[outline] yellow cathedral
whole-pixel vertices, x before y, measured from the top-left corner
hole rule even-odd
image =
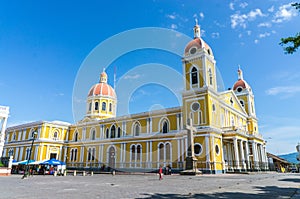
[[[194,38],[186,45],[182,59],[184,82],[184,89],[182,93],[182,106],[125,116],[116,116],[117,104],[117,92],[107,83],[108,77],[105,72],[100,73],[100,82],[91,87],[87,94],[86,114],[82,120],[74,124],[58,121],[39,121],[15,126],[7,128],[3,156],[11,156],[18,161],[28,159],[33,136],[37,132],[30,159],[38,161],[54,158],[66,162],[68,169],[92,169],[96,170],[113,168],[118,171],[140,171],[149,172],[154,171],[161,166],[170,166],[174,172],[185,170],[188,153],[187,122],[191,118],[193,129],[193,155],[197,169],[205,173],[221,173],[268,170],[266,151],[266,143],[259,132],[256,115],[254,95],[250,86],[244,79],[242,70],[238,68],[238,77],[232,89],[220,92],[217,90],[216,65],[212,49],[201,37],[199,24],[195,24],[194,29]]]

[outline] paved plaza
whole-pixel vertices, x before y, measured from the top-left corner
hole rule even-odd
[[[290,174],[267,173],[263,174],[234,174],[212,175],[188,176],[173,175],[171,176],[164,176],[163,180],[159,181],[158,176],[154,174],[128,175],[119,175],[99,174],[92,176],[68,176],[64,177],[60,176],[34,176],[27,179],[21,179],[22,176],[16,175],[5,177],[0,177],[0,198],[6,199],[13,198],[61,198],[121,198],[242,198],[300,198],[300,174]]]

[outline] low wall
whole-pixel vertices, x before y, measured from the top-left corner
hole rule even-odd
[[[0,170],[0,176],[10,176],[11,174],[11,169],[10,169],[6,167],[1,167]]]

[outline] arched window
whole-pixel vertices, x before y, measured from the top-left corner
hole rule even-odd
[[[199,83],[198,82],[198,72],[196,67],[193,67],[191,71],[191,81],[192,85]]]
[[[89,103],[89,109],[87,110],[91,111],[92,105],[92,103]]]
[[[74,137],[74,141],[77,142],[78,140],[78,132],[75,132]]]
[[[14,153],[13,149],[9,149],[8,156],[13,156],[14,154]]]
[[[162,133],[168,133],[169,129],[168,128],[168,122],[165,120],[163,123],[162,129]]]
[[[166,152],[166,161],[170,161],[171,157],[170,159],[171,155],[171,150],[170,143],[166,143],[165,147],[166,149],[165,148]]]
[[[93,140],[97,139],[96,138],[96,134],[95,130],[92,130],[91,133],[90,139]]]
[[[132,145],[131,148],[131,166],[134,167],[135,165],[136,160],[135,162],[136,155],[135,152],[135,145]]]
[[[74,159],[72,160],[76,161],[77,159],[77,149],[74,149]]]
[[[56,130],[53,134],[53,139],[56,140],[58,139],[58,132]]]
[[[102,102],[102,111],[106,111],[106,102]]]
[[[209,84],[212,85],[213,83],[213,81],[212,72],[210,68],[208,72],[209,74]]]
[[[118,127],[117,137],[120,138],[121,136],[121,129],[122,128]]]
[[[159,146],[159,161],[164,161],[164,145],[162,142]]]
[[[112,112],[112,103],[109,103],[109,112]]]
[[[137,148],[137,161],[140,161],[141,159],[141,145],[138,145]]]
[[[99,106],[98,102],[95,102],[95,110],[99,110]]]
[[[111,138],[115,138],[116,130],[116,128],[114,124],[111,128]]]
[[[133,128],[134,132],[134,136],[139,136],[140,134],[140,124],[136,122],[134,126],[134,130]]]
[[[107,127],[106,132],[106,137],[108,140],[109,136],[109,129]]]

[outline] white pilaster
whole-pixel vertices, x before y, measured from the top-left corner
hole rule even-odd
[[[241,165],[243,169],[246,169],[246,167],[244,153],[243,140],[241,140],[240,143],[240,148],[241,160],[242,164]]]
[[[248,167],[247,169],[250,169],[250,165],[249,152],[249,144],[246,140],[245,146],[246,154],[246,159]]]
[[[208,170],[212,169],[210,167],[210,141],[209,136],[205,136],[206,151],[206,166]]]
[[[236,169],[240,169],[239,160],[239,153],[237,140],[236,136],[234,139],[233,137],[234,149],[235,159],[234,160],[236,164],[235,163]]]

